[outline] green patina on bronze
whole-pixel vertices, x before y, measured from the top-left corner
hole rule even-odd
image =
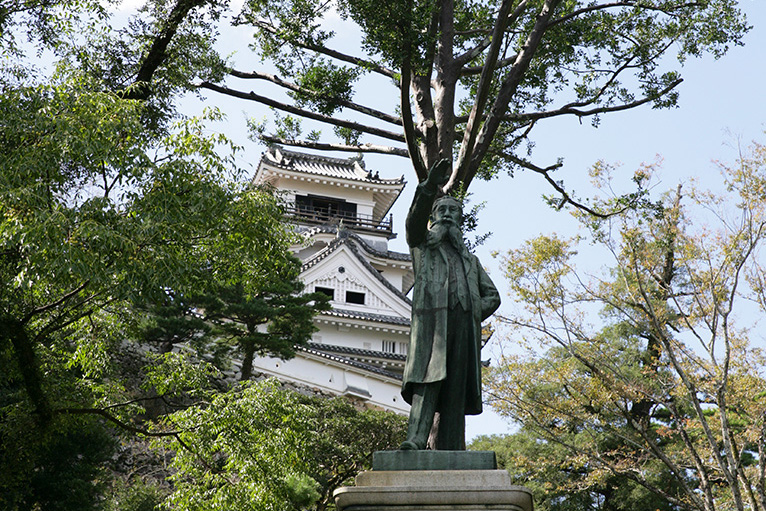
[[[406,222],[407,241],[411,251],[415,276],[413,295],[411,341],[403,377],[402,396],[412,407],[407,441],[401,449],[424,450],[435,412],[441,416],[433,447],[439,449],[458,450],[465,449],[465,414],[474,415],[482,412],[480,359],[481,339],[481,322],[494,312],[500,304],[499,293],[475,256],[465,247],[459,227],[462,213],[460,203],[452,197],[437,197],[441,186],[446,182],[450,172],[450,162],[442,160],[431,168],[427,179],[418,185]]]

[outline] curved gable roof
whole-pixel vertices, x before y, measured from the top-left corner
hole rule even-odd
[[[327,246],[312,257],[304,262],[301,268],[302,273],[315,266],[330,255],[336,251],[342,246],[347,246],[351,252],[358,260],[371,276],[383,284],[389,290],[411,307],[411,300],[399,289],[392,284],[361,255],[359,245],[361,238],[345,230],[340,230],[338,237]]]

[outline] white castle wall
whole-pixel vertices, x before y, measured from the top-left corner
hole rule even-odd
[[[380,376],[373,377],[352,369],[344,369],[331,365],[321,358],[302,354],[288,361],[270,358],[259,358],[254,361],[254,366],[265,375],[296,382],[325,393],[360,398],[369,406],[404,414],[409,414],[409,406],[405,403],[400,394],[400,381]]]

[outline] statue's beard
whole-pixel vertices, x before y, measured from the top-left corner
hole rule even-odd
[[[427,246],[432,247],[437,246],[446,240],[448,242],[461,253],[465,249],[462,234],[462,233],[456,224],[450,221],[439,221],[432,224],[429,229],[426,240]]]

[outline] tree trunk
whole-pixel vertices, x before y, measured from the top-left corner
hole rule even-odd
[[[242,342],[243,356],[240,381],[246,381],[250,379],[252,375],[252,365],[254,357],[255,349],[255,343],[249,340],[247,340]]]
[[[33,406],[38,424],[42,426],[49,424],[52,416],[50,405],[42,389],[42,384],[37,361],[32,343],[22,322],[5,315],[0,322],[0,339],[7,339],[11,341],[14,353],[23,381],[26,392]]]

